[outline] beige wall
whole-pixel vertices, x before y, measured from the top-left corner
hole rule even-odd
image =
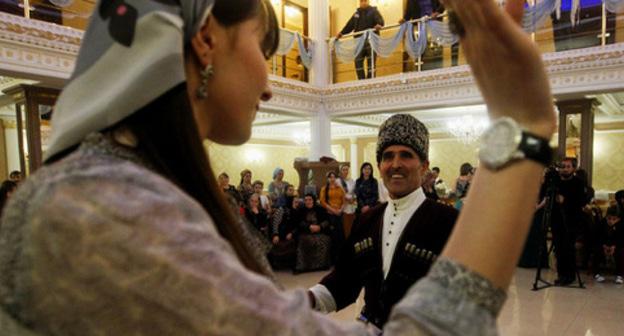
[[[217,176],[222,172],[226,172],[230,177],[230,183],[234,185],[238,185],[240,181],[240,172],[244,169],[250,169],[253,174],[252,180],[260,180],[264,182],[265,190],[268,189],[268,185],[272,180],[273,170],[277,167],[284,169],[285,175],[285,180],[298,186],[299,182],[299,178],[297,173],[293,166],[296,158],[308,158],[310,149],[306,146],[300,146],[283,141],[255,141],[241,146],[223,146],[215,144],[206,144],[214,174]],[[345,147],[345,141],[335,141],[331,148],[333,154],[338,161],[343,161],[349,156],[348,140]]]

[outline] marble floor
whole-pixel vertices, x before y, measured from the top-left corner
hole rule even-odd
[[[498,320],[500,334],[507,336],[558,336],[562,335],[581,336],[609,336],[624,335],[624,286],[613,284],[613,277],[607,277],[607,281],[603,283],[596,283],[591,276],[585,274],[581,275],[587,289],[553,287],[537,291],[531,291],[535,275],[535,270],[518,268],[508,294],[508,299]],[[319,272],[294,275],[282,271],[278,276],[279,280],[288,288],[303,287],[309,287],[317,282],[326,272]],[[340,312],[332,314],[332,318],[339,320],[353,320],[361,308],[363,301],[361,297],[357,302]],[[548,280],[553,279],[555,274],[547,270],[542,277]]]

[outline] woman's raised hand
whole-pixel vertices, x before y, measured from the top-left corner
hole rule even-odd
[[[512,118],[529,130],[546,138],[551,138],[556,126],[556,117],[549,83],[539,50],[520,25],[523,14],[524,0],[507,0],[505,11],[493,0],[443,0],[448,8],[455,13],[462,27],[461,45],[486,103],[491,117],[496,118],[506,116]]]

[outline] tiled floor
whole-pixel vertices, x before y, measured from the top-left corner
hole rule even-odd
[[[519,336],[559,336],[563,335],[580,336],[613,336],[624,335],[624,286],[613,284],[613,277],[607,277],[607,281],[601,284],[595,283],[589,275],[581,274],[587,289],[567,288],[549,288],[535,292],[531,290],[536,270],[518,268],[508,294],[508,299],[498,320],[500,335]],[[288,288],[313,286],[324,274],[323,272],[295,275],[288,273],[279,273],[278,278]],[[361,298],[355,304],[340,312],[331,315],[338,320],[353,320],[363,303]],[[554,274],[547,271],[543,276],[547,279],[554,279]]]

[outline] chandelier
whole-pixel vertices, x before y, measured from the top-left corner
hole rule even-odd
[[[309,146],[311,143],[311,135],[309,130],[300,130],[292,133],[291,137],[292,137],[293,142],[300,146]]]
[[[449,133],[460,141],[465,144],[472,144],[477,140],[489,125],[488,119],[484,117],[474,117],[471,115],[467,115],[448,121],[446,126]]]

